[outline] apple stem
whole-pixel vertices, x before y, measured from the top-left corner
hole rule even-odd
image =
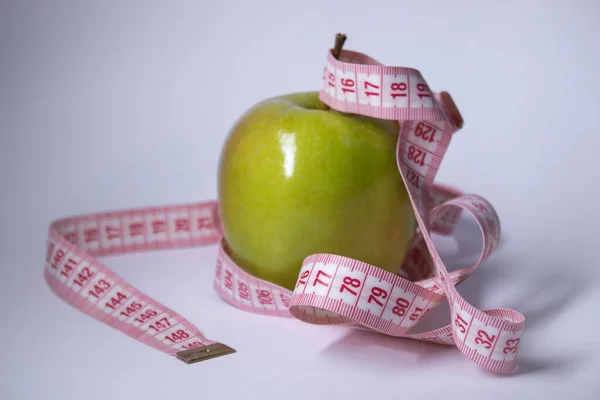
[[[335,37],[335,41],[333,51],[333,55],[335,59],[339,59],[344,44],[347,38],[346,34],[338,33]],[[323,104],[323,108],[326,110],[330,110],[330,108],[327,104]]]
[[[342,48],[347,38],[348,37],[344,34],[338,33],[335,38],[335,42],[333,52],[333,56],[337,59],[339,59],[340,53],[341,55]]]

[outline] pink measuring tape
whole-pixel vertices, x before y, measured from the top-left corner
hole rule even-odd
[[[243,310],[260,314],[295,318],[311,324],[349,325],[390,335],[456,346],[464,356],[486,370],[502,373],[515,373],[516,360],[525,319],[520,313],[509,309],[479,310],[467,303],[454,287],[469,276],[492,252],[498,243],[500,232],[499,219],[491,204],[482,197],[434,183],[435,176],[454,132],[462,127],[462,119],[448,93],[432,93],[419,71],[409,68],[383,66],[373,59],[357,52],[343,51],[337,60],[330,51],[328,55],[319,99],[335,110],[383,119],[399,120],[401,128],[397,148],[397,163],[409,193],[418,224],[412,247],[397,275],[360,261],[332,254],[313,254],[304,259],[294,292],[249,275],[228,257],[220,226],[218,202],[212,201],[200,203],[94,214],[56,220],[50,226],[44,276],[48,285],[56,294],[84,313],[152,347],[190,363],[234,352],[232,348],[207,338],[191,322],[133,287],[96,259],[101,256],[160,249],[219,244],[213,287],[224,300]],[[451,235],[463,211],[470,213],[480,226],[483,237],[483,248],[479,260],[472,266],[449,273],[431,241],[431,232]],[[409,331],[444,299],[449,301],[452,323],[434,331],[414,334]]]

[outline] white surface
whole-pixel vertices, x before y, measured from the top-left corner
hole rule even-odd
[[[596,399],[600,397],[600,312],[600,274],[593,246],[597,244],[599,166],[596,159],[600,121],[600,5],[597,1],[549,2],[430,2],[269,2],[255,1],[160,4],[141,2],[4,2],[0,7],[0,74],[1,300],[2,308],[0,398],[9,399],[243,398],[277,399],[430,398],[437,396],[465,399],[561,398]],[[504,240],[494,256],[459,288],[466,298],[479,308],[513,307],[528,318],[520,356],[520,375],[502,379],[482,372],[455,349],[388,338],[359,331],[311,326],[298,322],[248,314],[226,305],[210,288],[217,247],[117,257],[105,261],[131,283],[194,321],[208,336],[235,347],[238,353],[188,367],[99,323],[68,306],[46,288],[42,275],[46,229],[53,218],[96,211],[213,199],[216,194],[216,163],[225,135],[236,118],[254,102],[275,94],[318,88],[327,49],[337,31],[349,34],[346,48],[362,51],[385,63],[419,68],[434,90],[450,90],[467,123],[452,143],[437,179],[486,196],[499,210]],[[461,257],[477,251],[477,231],[466,221],[461,228]],[[451,263],[460,264],[452,242],[440,243]],[[447,322],[443,310],[437,313],[438,323]]]

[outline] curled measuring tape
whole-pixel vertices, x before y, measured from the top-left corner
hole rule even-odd
[[[520,313],[507,309],[478,310],[461,297],[454,286],[469,276],[493,251],[499,240],[500,224],[493,206],[482,197],[434,183],[435,177],[453,134],[462,127],[462,119],[449,94],[432,92],[418,70],[408,68],[384,66],[368,56],[352,51],[343,51],[336,59],[330,50],[327,59],[319,98],[331,108],[340,111],[399,121],[401,128],[397,145],[397,165],[408,190],[418,225],[411,248],[397,275],[363,262],[333,254],[312,254],[304,260],[293,292],[248,274],[229,257],[219,222],[219,207],[216,201],[85,215],[57,220],[51,223],[44,272],[46,282],[56,294],[84,313],[152,347],[190,363],[234,352],[232,348],[209,339],[194,325],[176,312],[152,299],[119,277],[96,258],[103,256],[143,251],[219,244],[213,287],[225,301],[245,311],[261,314],[293,318],[312,324],[334,324],[355,326],[388,335],[456,346],[464,356],[486,370],[513,374],[525,319]],[[483,237],[483,247],[480,258],[474,265],[452,272],[447,270],[431,240],[431,233],[452,234],[462,212],[470,213],[480,226]],[[449,301],[452,323],[437,330],[414,334],[409,331],[445,299]]]

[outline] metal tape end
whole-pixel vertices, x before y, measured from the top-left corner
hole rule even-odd
[[[235,353],[236,351],[228,346],[220,343],[215,343],[209,345],[181,351],[176,353],[176,357],[187,364],[190,364],[225,355]]]

